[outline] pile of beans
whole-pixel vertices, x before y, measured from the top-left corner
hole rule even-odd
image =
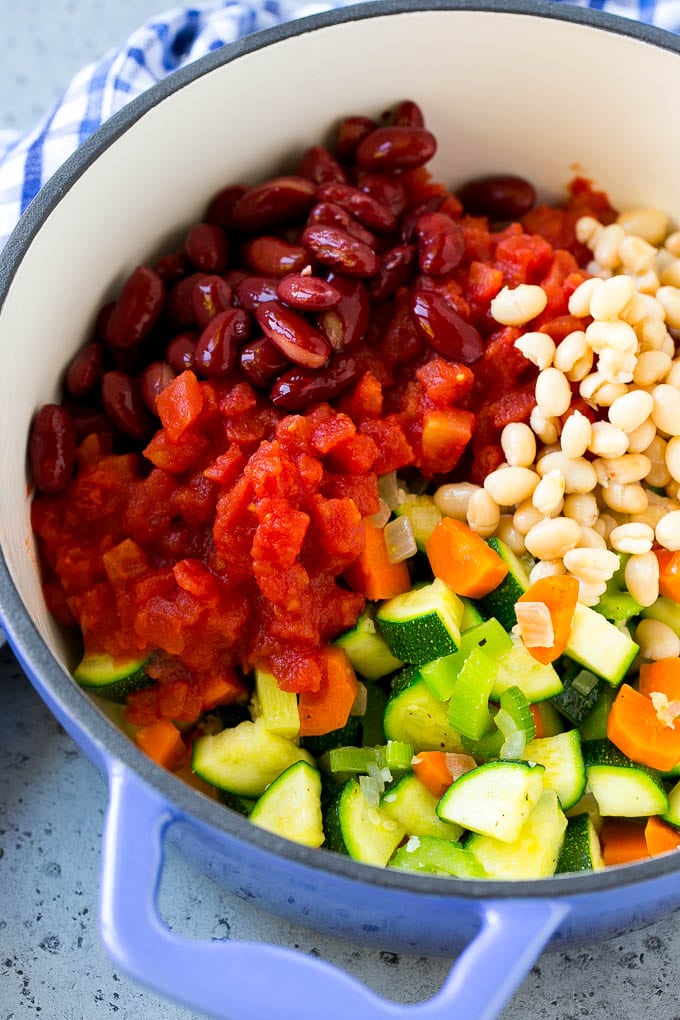
[[[528,553],[536,560],[530,579],[565,573],[577,577],[581,602],[595,606],[620,564],[618,553],[626,553],[625,582],[630,594],[645,608],[659,597],[659,564],[653,548],[680,551],[680,357],[676,357],[676,343],[680,336],[680,231],[671,231],[667,214],[655,208],[622,211],[615,223],[604,225],[588,215],[576,222],[577,237],[591,249],[590,277],[569,298],[569,313],[583,320],[583,328],[567,335],[556,345],[546,332],[524,332],[514,345],[537,367],[536,403],[528,422],[508,423],[500,437],[506,461],[487,475],[482,487],[464,483],[442,485],[434,497],[441,511],[464,520],[482,536],[499,535],[519,556]],[[521,327],[539,315],[546,300],[540,287],[524,285],[503,289],[490,304],[496,321]],[[670,628],[657,620],[642,620],[635,633],[644,658],[658,659],[680,655],[680,640]],[[588,414],[573,405],[578,394]]]

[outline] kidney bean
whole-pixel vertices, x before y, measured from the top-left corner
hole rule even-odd
[[[377,272],[371,279],[368,285],[371,296],[374,300],[381,301],[392,297],[402,287],[406,285],[411,277],[416,261],[416,249],[414,245],[399,245],[385,252],[379,259]]]
[[[105,373],[102,378],[102,401],[108,418],[119,431],[139,441],[144,441],[152,434],[154,426],[142,399],[138,386],[128,374],[118,370],[113,370]]]
[[[279,279],[274,276],[247,275],[236,287],[236,299],[239,306],[253,312],[260,304],[271,301],[276,300]]]
[[[223,276],[223,278],[227,284],[231,287],[233,293],[235,292],[239,284],[245,279],[251,275],[251,273],[244,269],[229,269]]]
[[[196,284],[205,278],[205,273],[195,272],[181,280],[172,287],[168,294],[166,310],[168,320],[172,326],[181,329],[193,324],[193,291]]]
[[[396,108],[393,115],[392,122],[395,126],[416,127],[421,128],[425,126],[424,116],[420,107],[414,101],[406,100],[400,103]]]
[[[330,182],[347,183],[347,176],[340,165],[327,149],[321,146],[313,146],[306,151],[301,158],[298,170],[299,175],[311,181],[317,185]]]
[[[264,336],[248,343],[242,347],[239,357],[240,371],[252,384],[260,388],[268,389],[274,379],[278,376],[290,365],[290,361],[273,342]]]
[[[305,249],[274,236],[265,235],[245,244],[243,248],[244,258],[253,271],[258,274],[276,276],[282,276],[291,272],[298,272],[306,266],[309,260]]]
[[[192,321],[201,329],[205,328],[211,320],[216,315],[230,307],[233,301],[232,289],[221,276],[214,274],[203,276],[194,284],[191,293]]]
[[[28,447],[29,462],[34,482],[38,489],[47,493],[56,493],[64,490],[72,477],[76,461],[77,434],[73,420],[66,409],[56,404],[46,404],[39,410],[32,423]]]
[[[351,236],[348,232],[333,226],[320,225],[306,228],[302,235],[301,241],[314,255],[319,262],[347,275],[362,277],[371,277],[377,269],[377,259],[373,250],[363,242]]]
[[[195,352],[198,340],[198,333],[191,331],[186,331],[175,336],[166,346],[165,359],[177,374],[187,370],[193,370]]]
[[[154,269],[168,287],[177,282],[192,271],[192,265],[185,251],[177,251],[164,256],[155,263]]]
[[[519,218],[533,208],[536,200],[536,194],[532,185],[526,179],[513,175],[491,175],[473,179],[459,189],[457,195],[464,207],[466,212],[472,215],[486,216],[492,220],[511,220]]]
[[[360,169],[392,172],[411,169],[421,166],[430,160],[436,151],[437,145],[434,135],[424,128],[400,126],[378,127],[362,139],[356,151],[356,163]]]
[[[169,363],[161,361],[156,361],[147,366],[140,377],[140,392],[142,400],[152,414],[157,414],[156,407],[156,399],[162,390],[176,377],[176,373]]]
[[[409,244],[417,241],[416,225],[420,217],[426,213],[439,211],[447,195],[441,194],[433,196],[425,202],[415,208],[408,211],[402,218],[400,228],[400,235],[404,244]]]
[[[376,128],[376,122],[367,117],[359,116],[352,116],[343,120],[339,127],[335,150],[339,159],[345,161],[352,161],[361,140]]]
[[[318,186],[317,191],[317,198],[321,201],[331,202],[343,208],[363,225],[370,229],[385,232],[393,230],[396,225],[396,217],[390,209],[364,191],[347,184],[333,183],[329,183]]]
[[[341,297],[340,291],[330,283],[319,277],[297,273],[292,273],[282,278],[277,287],[277,297],[292,307],[309,311],[321,311],[331,308],[339,302]]]
[[[101,344],[95,341],[88,344],[76,353],[72,359],[67,369],[65,381],[67,391],[75,398],[80,398],[92,390],[101,379],[103,362],[103,349]]]
[[[205,222],[215,224],[226,229],[233,227],[233,209],[237,203],[249,189],[246,184],[234,184],[223,189],[216,194],[209,203],[205,215]]]
[[[339,294],[339,300],[335,306],[317,317],[317,323],[320,329],[328,339],[333,349],[337,351],[348,351],[357,346],[365,336],[369,324],[371,311],[369,294],[366,286],[360,281],[332,273],[329,276],[329,281]]]
[[[77,437],[77,445],[91,434],[101,435],[106,434],[113,436],[112,424],[108,416],[104,411],[81,406],[74,408],[67,408],[72,417]]]
[[[342,354],[332,355],[322,373],[305,368],[291,368],[280,376],[270,391],[270,399],[275,406],[292,411],[302,410],[317,402],[332,400],[356,380],[362,371],[359,361],[353,354]]]
[[[432,212],[421,215],[416,222],[416,232],[418,239],[418,250],[420,267],[425,274],[440,276],[449,274],[459,265],[465,252],[465,238],[461,227],[449,217],[441,213]]]
[[[208,273],[221,273],[226,269],[228,261],[228,252],[227,239],[224,231],[220,226],[206,222],[194,224],[188,232],[185,242],[186,250],[190,260],[196,268]]]
[[[315,185],[310,181],[298,176],[285,176],[272,179],[247,191],[236,204],[232,213],[233,224],[236,228],[245,232],[260,232],[276,226],[294,221],[306,214],[314,203]]]
[[[320,368],[330,355],[330,345],[325,337],[319,332],[300,314],[277,301],[273,301],[258,306],[255,312],[258,323],[266,337],[271,340],[286,357],[297,365],[310,368]]]
[[[225,375],[231,370],[235,363],[239,347],[250,338],[252,327],[252,321],[249,313],[240,308],[233,308],[220,313],[211,321],[201,334],[194,355],[194,365],[197,372],[210,377]]]
[[[396,218],[400,218],[407,206],[407,199],[405,190],[398,178],[361,170],[357,175],[356,182],[357,187],[388,208]]]
[[[425,340],[436,352],[449,359],[468,365],[473,364],[483,353],[483,342],[479,332],[448,304],[442,296],[433,291],[418,290],[411,295],[411,313]]]
[[[328,202],[317,203],[311,211],[307,219],[307,225],[325,225],[334,226],[345,231],[371,248],[375,247],[377,238],[337,204]]]
[[[125,348],[137,346],[146,338],[159,320],[165,304],[165,287],[160,275],[148,266],[138,266],[127,279],[116,302],[108,316],[105,327],[105,336],[107,343],[114,347]]]
[[[98,312],[96,318],[93,332],[96,339],[106,343],[106,332],[109,320],[116,305],[116,301],[110,301],[101,307]]]

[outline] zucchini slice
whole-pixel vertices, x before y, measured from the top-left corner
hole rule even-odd
[[[395,508],[394,512],[397,517],[406,517],[409,521],[418,551],[425,552],[427,543],[436,525],[442,517],[442,513],[436,505],[432,496],[425,494],[421,495],[407,494],[403,501]]]
[[[256,802],[249,816],[253,824],[294,842],[317,848],[324,842],[321,805],[321,780],[319,772],[303,759],[289,766],[265,791]]]
[[[562,847],[567,821],[559,805],[555,791],[545,790],[540,796],[514,842],[505,842],[488,835],[471,834],[464,846],[474,855],[484,868],[488,877],[502,879],[528,879],[549,877],[554,874]]]
[[[563,688],[560,678],[552,665],[539,663],[521,643],[517,643],[497,658],[498,671],[491,695],[493,700],[499,700],[502,693],[509,688],[514,686],[518,687],[530,703],[540,702],[559,694]]]
[[[569,819],[561,852],[557,864],[556,873],[568,873],[601,870],[604,865],[600,840],[590,815],[586,813]]]
[[[505,843],[512,843],[518,838],[521,829],[542,794],[544,768],[539,765],[531,766],[522,762],[499,761],[486,763],[466,773],[456,780],[444,794],[437,806],[437,813],[443,820],[456,823],[474,832],[490,836]]]
[[[418,779],[413,772],[408,772],[398,782],[383,794],[380,803],[380,808],[401,824],[409,836],[431,836],[449,840],[458,840],[464,830],[460,826],[440,819],[436,813],[437,799]]]
[[[423,750],[441,750],[458,753],[463,750],[460,734],[448,722],[446,704],[434,696],[418,669],[411,667],[399,674],[395,686],[386,703],[383,719],[385,738],[411,744],[416,752]]]
[[[342,853],[362,862],[383,867],[387,864],[406,833],[403,826],[396,820],[378,807],[371,807],[367,801],[358,781],[350,778],[342,785],[326,811],[324,819],[327,848]]]
[[[404,846],[399,848],[390,862],[388,866],[406,870],[447,875],[460,878],[486,878],[486,872],[475,855],[455,841],[431,836],[412,836]]]
[[[607,740],[584,741],[582,745],[587,777],[587,787],[594,797],[601,815],[628,818],[642,817],[659,814],[664,816],[669,810],[669,800],[661,781],[654,771],[631,761]]]
[[[335,644],[343,648],[354,670],[366,680],[375,681],[400,669],[405,663],[393,656],[384,638],[377,630],[372,612],[366,611],[359,618],[354,628],[342,634],[336,639]]]
[[[149,657],[116,659],[106,653],[86,653],[72,675],[80,686],[109,701],[122,704],[131,692],[150,686],[156,682],[145,672]]]
[[[226,729],[216,734],[197,738],[192,747],[192,770],[211,785],[243,797],[259,797],[290,765],[302,759],[314,768],[314,761],[311,755],[291,740],[268,731],[261,716],[251,722],[245,721],[231,729]]]
[[[556,792],[562,808],[565,812],[577,803],[583,795],[586,785],[586,772],[581,747],[581,740],[578,730],[574,729],[553,736],[534,739],[527,744],[522,759],[536,762],[545,768],[544,779],[544,786]]]
[[[508,567],[508,572],[499,586],[480,600],[484,613],[488,616],[496,618],[506,631],[511,631],[517,622],[515,607],[517,600],[526,592],[530,583],[528,573],[524,565],[506,543],[496,537],[492,537],[487,540],[487,544],[498,554]]]
[[[599,613],[581,603],[577,603],[573,619],[572,628],[565,654],[615,687],[621,683],[639,650],[638,645],[625,633]]]
[[[431,583],[397,596],[381,604],[377,612],[376,623],[394,657],[410,664],[419,665],[456,651],[460,643],[460,622],[463,612],[463,605],[459,598],[442,580],[437,578]]]

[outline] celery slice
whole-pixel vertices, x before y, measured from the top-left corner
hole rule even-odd
[[[261,670],[256,670],[256,691],[264,726],[270,732],[289,739],[298,737],[300,729],[300,723],[297,696],[294,692],[284,691],[279,688],[277,680],[271,673]]]
[[[369,774],[376,768],[380,770],[387,768],[391,773],[407,771],[411,766],[413,755],[413,746],[403,741],[388,741],[386,745],[381,745],[373,747],[350,747],[334,748],[328,752],[328,765],[332,773],[362,773]]]
[[[448,722],[463,735],[474,740],[480,739],[489,727],[491,719],[488,703],[490,694],[496,679],[498,668],[494,661],[476,646],[465,659],[454,686],[448,710]]]

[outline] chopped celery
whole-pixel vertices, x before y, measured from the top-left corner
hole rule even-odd
[[[421,666],[421,674],[433,693],[441,700],[447,700],[451,697],[456,681],[466,659],[474,649],[481,649],[490,659],[494,660],[512,647],[512,643],[507,633],[496,619],[490,619],[472,627],[461,633],[460,646],[458,651]]]
[[[410,768],[413,755],[413,748],[410,744],[399,741],[388,741],[387,744],[371,747],[345,747],[331,749],[328,754],[329,769],[333,773],[363,773],[370,774],[376,767],[380,770],[385,768],[392,772],[404,772]]]
[[[420,835],[422,836],[412,836],[404,846],[399,848],[390,862],[388,866],[409,870],[448,875],[461,878],[486,878],[486,871],[473,855],[456,841],[439,837]]]
[[[462,734],[474,740],[479,739],[488,728],[491,720],[488,703],[489,697],[497,675],[497,665],[479,647],[475,647],[467,656],[457,677],[450,700],[448,712],[448,722]]]
[[[511,721],[514,730],[522,732],[527,742],[533,740],[535,736],[535,724],[529,701],[518,687],[514,686],[503,692],[500,699],[501,711],[505,712]],[[501,728],[497,714],[495,723]]]

